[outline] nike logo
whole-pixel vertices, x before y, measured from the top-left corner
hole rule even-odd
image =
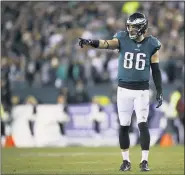
[[[141,50],[139,49],[133,49],[139,51]]]
[[[126,171],[130,170],[130,167],[128,166],[123,170]]]

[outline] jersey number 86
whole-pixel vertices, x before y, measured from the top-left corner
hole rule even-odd
[[[146,57],[146,54],[142,53],[138,53],[136,54],[136,58],[135,69],[138,70],[144,70],[145,66],[145,59],[141,59]],[[133,62],[134,56],[135,54],[130,52],[126,52],[125,54],[123,67],[127,69],[132,69],[133,67]]]

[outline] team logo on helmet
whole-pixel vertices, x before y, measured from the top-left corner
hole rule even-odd
[[[126,23],[128,33],[129,31],[129,36],[131,39],[135,39],[137,38],[143,34],[144,34],[148,26],[148,21],[145,16],[144,14],[140,13],[135,13],[131,15],[130,15]]]

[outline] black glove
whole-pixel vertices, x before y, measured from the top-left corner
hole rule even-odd
[[[162,105],[163,97],[162,93],[157,92],[156,99],[158,101],[158,105],[155,107],[158,108]]]
[[[91,39],[87,39],[79,38],[80,42],[79,40],[79,47],[80,45],[82,49],[83,47],[83,45],[92,45],[93,41]]]

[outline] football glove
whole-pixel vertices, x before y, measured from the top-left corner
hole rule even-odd
[[[79,38],[80,42],[79,40],[79,45],[82,49],[83,47],[83,45],[92,45],[93,44],[93,40],[89,39],[87,39]]]
[[[155,107],[158,108],[162,105],[163,97],[162,93],[157,92],[156,99],[158,101],[158,105]]]

